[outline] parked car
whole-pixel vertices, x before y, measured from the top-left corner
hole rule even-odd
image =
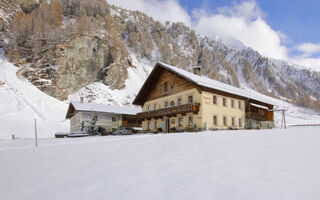
[[[73,132],[65,133],[61,132],[55,133],[55,138],[59,138],[70,137],[82,137],[89,136],[89,134],[87,132],[83,131],[77,131]]]
[[[68,135],[68,137],[80,137],[91,136],[85,131],[76,131],[74,132],[70,132]]]
[[[133,133],[133,129],[128,127],[124,127],[120,128],[116,130],[113,132],[111,133],[114,135],[131,135]]]

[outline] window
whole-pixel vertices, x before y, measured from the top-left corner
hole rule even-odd
[[[223,125],[226,126],[227,126],[227,117],[223,117]]]
[[[171,119],[171,124],[175,124],[175,119]]]
[[[154,128],[157,129],[158,127],[158,121],[156,119],[154,122]]]
[[[165,102],[165,107],[169,107],[169,102],[167,102],[169,101]]]
[[[191,95],[189,96],[188,97],[188,104],[194,103],[193,102],[193,96]]]
[[[147,122],[147,129],[150,130],[151,123],[149,122]]]
[[[178,99],[178,105],[181,105],[182,103],[182,98],[180,96]]]
[[[215,94],[213,97],[213,104],[215,104],[216,106],[217,102],[217,96]]]
[[[235,126],[235,119],[236,118],[232,117],[232,126]]]
[[[188,126],[193,126],[193,116],[189,116],[188,119]]]
[[[231,107],[234,108],[234,100],[232,98],[231,103]]]
[[[213,116],[213,125],[217,125],[217,116]]]
[[[175,105],[174,101],[171,101],[170,104],[170,106],[174,106]]]
[[[154,104],[153,109],[156,110],[157,108],[157,104]]]
[[[147,111],[150,111],[150,105],[147,105]]]
[[[241,111],[241,101],[239,101],[238,103],[238,107]]]
[[[224,96],[223,101],[223,106],[227,107],[225,106],[227,106],[226,103],[226,98]]]
[[[117,118],[116,117],[112,117],[112,122],[116,122],[117,120]]]
[[[180,117],[178,120],[178,126],[181,127],[183,126],[183,117]]]
[[[164,92],[167,92],[168,90],[168,82],[165,82],[164,85]]]
[[[239,127],[242,127],[242,121],[240,117],[239,120]]]

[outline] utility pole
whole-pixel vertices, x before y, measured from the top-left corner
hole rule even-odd
[[[36,117],[34,121],[35,125],[35,136],[36,148],[38,145],[38,141],[37,134],[37,130]]]

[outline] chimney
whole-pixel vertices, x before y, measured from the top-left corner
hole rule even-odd
[[[80,99],[80,103],[83,103],[84,101],[84,97],[81,96]]]
[[[202,67],[200,66],[196,66],[192,68],[192,73],[196,74],[194,75],[202,76]]]

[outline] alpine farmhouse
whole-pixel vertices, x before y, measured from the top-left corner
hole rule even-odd
[[[137,95],[133,102],[133,104],[142,106],[142,112],[138,113],[138,118],[142,120],[142,128],[144,132],[152,131],[174,132],[183,131],[231,129],[258,128],[274,128],[274,120],[273,105],[260,98],[256,97],[252,94],[246,91],[200,75],[202,70],[198,68],[193,68],[193,73],[188,71],[159,62],[155,66]]]

